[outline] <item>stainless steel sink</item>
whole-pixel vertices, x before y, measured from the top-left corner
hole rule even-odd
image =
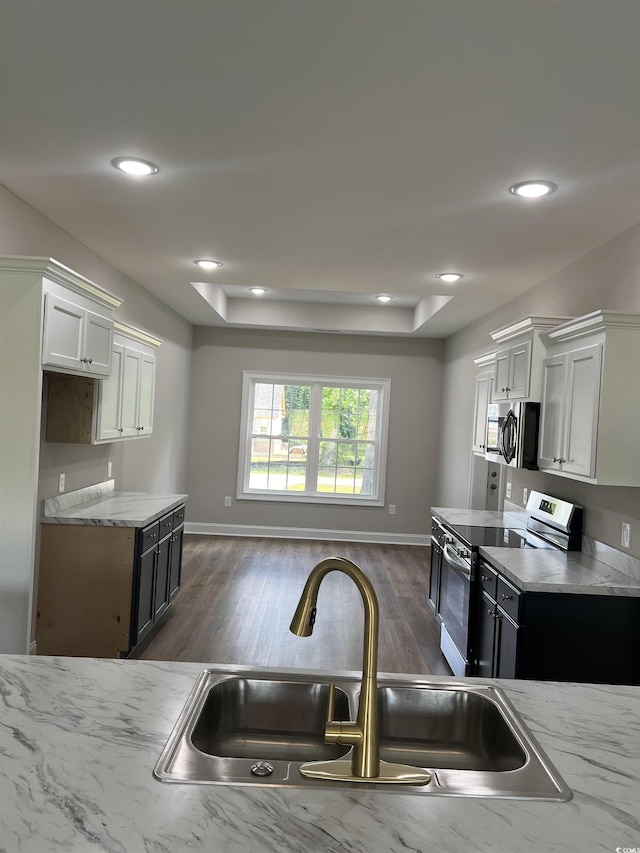
[[[208,691],[191,732],[191,742],[195,748],[208,755],[222,757],[285,761],[329,760],[339,758],[348,753],[349,748],[326,744],[324,737],[329,688],[326,684],[243,678],[232,678],[213,684]],[[348,696],[342,691],[336,691],[335,707],[339,720],[349,720]]]
[[[330,681],[320,682],[312,676],[298,675],[283,680],[282,673],[250,672],[230,668],[226,670],[205,670],[197,681],[153,772],[160,781],[196,784],[244,784],[369,791],[393,794],[473,796],[568,800],[572,794],[500,689],[454,681],[405,681],[381,678],[377,696],[380,721],[380,751],[382,760],[429,769],[432,782],[421,786],[342,782],[308,778],[299,773],[301,764],[310,760],[326,760],[347,755],[351,748],[323,742]],[[335,720],[352,720],[358,702],[359,679],[341,678],[336,681]]]

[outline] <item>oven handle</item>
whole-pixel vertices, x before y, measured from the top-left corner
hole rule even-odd
[[[471,580],[471,571],[467,563],[463,560],[452,550],[450,545],[448,543],[443,547],[444,555],[450,565],[464,575],[467,580]]]

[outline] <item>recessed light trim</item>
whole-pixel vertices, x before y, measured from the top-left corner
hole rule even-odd
[[[200,259],[194,261],[194,264],[207,271],[211,271],[222,267],[222,263],[211,259]]]
[[[440,279],[445,282],[450,283],[456,282],[463,278],[463,274],[449,272],[445,273],[436,274],[436,278]]]
[[[111,163],[115,168],[131,176],[135,177],[148,176],[159,172],[159,167],[152,162],[143,160],[138,158],[124,157],[119,157],[112,160]]]
[[[267,292],[265,288],[257,287],[251,287],[249,289],[252,294],[256,296],[260,296],[265,294]]]
[[[552,182],[543,180],[532,180],[518,183],[510,187],[510,192],[516,196],[529,199],[533,199],[543,197],[552,193],[557,189],[557,185]]]
[[[377,295],[376,298],[379,302],[383,303],[387,303],[391,301],[392,301],[393,297],[389,295],[385,295],[383,294],[381,295]]]

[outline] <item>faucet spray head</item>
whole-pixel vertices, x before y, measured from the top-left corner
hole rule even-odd
[[[307,598],[303,595],[296,610],[290,625],[290,631],[294,634],[301,637],[307,637],[312,635],[316,616],[316,605],[314,600]]]

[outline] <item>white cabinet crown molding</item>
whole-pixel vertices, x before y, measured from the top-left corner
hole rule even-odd
[[[493,340],[499,344],[506,342],[530,332],[537,331],[543,332],[543,331],[557,326],[571,319],[566,317],[536,317],[527,317],[492,332],[490,334]]]
[[[46,257],[8,256],[0,258],[0,271],[24,274],[37,274],[65,287],[70,290],[87,297],[106,308],[114,310],[122,305],[123,300],[90,280],[79,274],[52,258]]]
[[[494,351],[477,356],[473,361],[477,369],[490,368],[494,366],[496,355],[495,349]]]
[[[115,320],[114,325],[114,333],[118,334],[136,342],[150,347],[157,348],[162,344],[162,340],[158,338],[150,333],[136,327]]]
[[[609,328],[640,328],[640,313],[626,313],[609,310],[600,309],[583,316],[570,320],[544,332],[539,336],[546,346],[571,340],[586,335],[599,332]]]

